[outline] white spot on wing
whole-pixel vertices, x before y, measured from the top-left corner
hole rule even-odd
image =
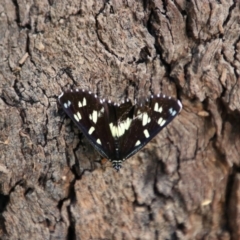
[[[78,122],[79,120],[78,116],[79,115],[75,114],[73,115],[75,120]]]
[[[166,122],[166,120],[163,120],[160,125],[161,126],[163,126]]]
[[[135,145],[135,147],[141,144],[142,143],[138,140]]]
[[[80,121],[82,118],[80,112],[78,112],[77,115]]]
[[[86,106],[87,105],[86,98],[84,96],[82,106]]]
[[[80,100],[78,103],[78,107],[81,108],[82,106],[82,104]]]
[[[94,110],[92,114],[92,119],[95,124],[96,124],[98,116],[97,111]]]
[[[96,143],[97,142],[100,146],[101,144],[101,143],[100,139],[97,139]]]
[[[163,109],[161,105],[160,108],[158,102],[156,102],[154,106],[154,111],[157,112],[161,113]]]
[[[171,109],[170,107],[169,112],[172,116],[175,116],[177,112],[175,110],[174,111],[172,107]]]
[[[89,129],[88,134],[90,135],[94,132],[95,128],[93,126]]]
[[[121,122],[118,126],[118,135],[119,137],[123,135],[125,131],[125,122]]]
[[[163,118],[161,116],[158,121],[158,123],[161,127],[161,124],[163,120]]]
[[[112,124],[114,123],[110,123],[109,125],[110,129],[111,132],[113,137],[116,138],[114,137],[118,137],[118,131],[117,127]]]
[[[150,136],[150,135],[147,129],[146,128],[143,132],[146,138],[149,138]]]
[[[144,127],[148,122],[148,114],[147,113],[143,113],[142,124]]]
[[[148,119],[147,123],[150,123],[151,121],[151,119],[148,115]]]
[[[126,118],[128,119],[125,121],[125,130],[128,130],[131,124],[132,120],[130,118]]]

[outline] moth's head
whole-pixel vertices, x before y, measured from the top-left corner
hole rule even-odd
[[[121,163],[117,160],[113,160],[115,161],[112,161],[112,165],[114,169],[118,172],[121,168],[122,167]]]

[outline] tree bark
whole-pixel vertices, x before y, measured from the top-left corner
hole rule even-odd
[[[240,212],[239,203],[240,177],[239,173],[240,155],[240,80],[239,76],[240,62],[240,1],[184,1],[174,0],[138,1],[40,0],[0,0],[0,175],[0,230],[0,239],[174,239],[240,239]],[[103,163],[100,156],[87,141],[71,120],[64,113],[57,103],[57,97],[64,89],[85,88],[102,97],[118,102],[127,97],[133,100],[138,97],[160,92],[181,99],[184,108],[176,119],[150,142],[145,148],[123,163],[122,169],[118,173],[113,169],[110,162]]]

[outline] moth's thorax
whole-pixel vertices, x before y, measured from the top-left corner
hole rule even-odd
[[[116,159],[120,159],[119,144],[119,138],[115,137],[114,139],[115,151]]]

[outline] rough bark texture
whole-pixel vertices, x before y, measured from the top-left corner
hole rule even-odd
[[[0,0],[0,187],[0,239],[7,239],[191,239],[240,239],[240,76],[240,1],[172,0],[143,1],[39,0]],[[184,108],[178,117],[141,151],[124,163],[120,173],[115,172],[110,163],[100,163],[101,158],[57,105],[57,97],[63,90],[76,87],[85,88],[118,102],[127,95],[132,99],[140,95],[160,92],[180,98]]]

